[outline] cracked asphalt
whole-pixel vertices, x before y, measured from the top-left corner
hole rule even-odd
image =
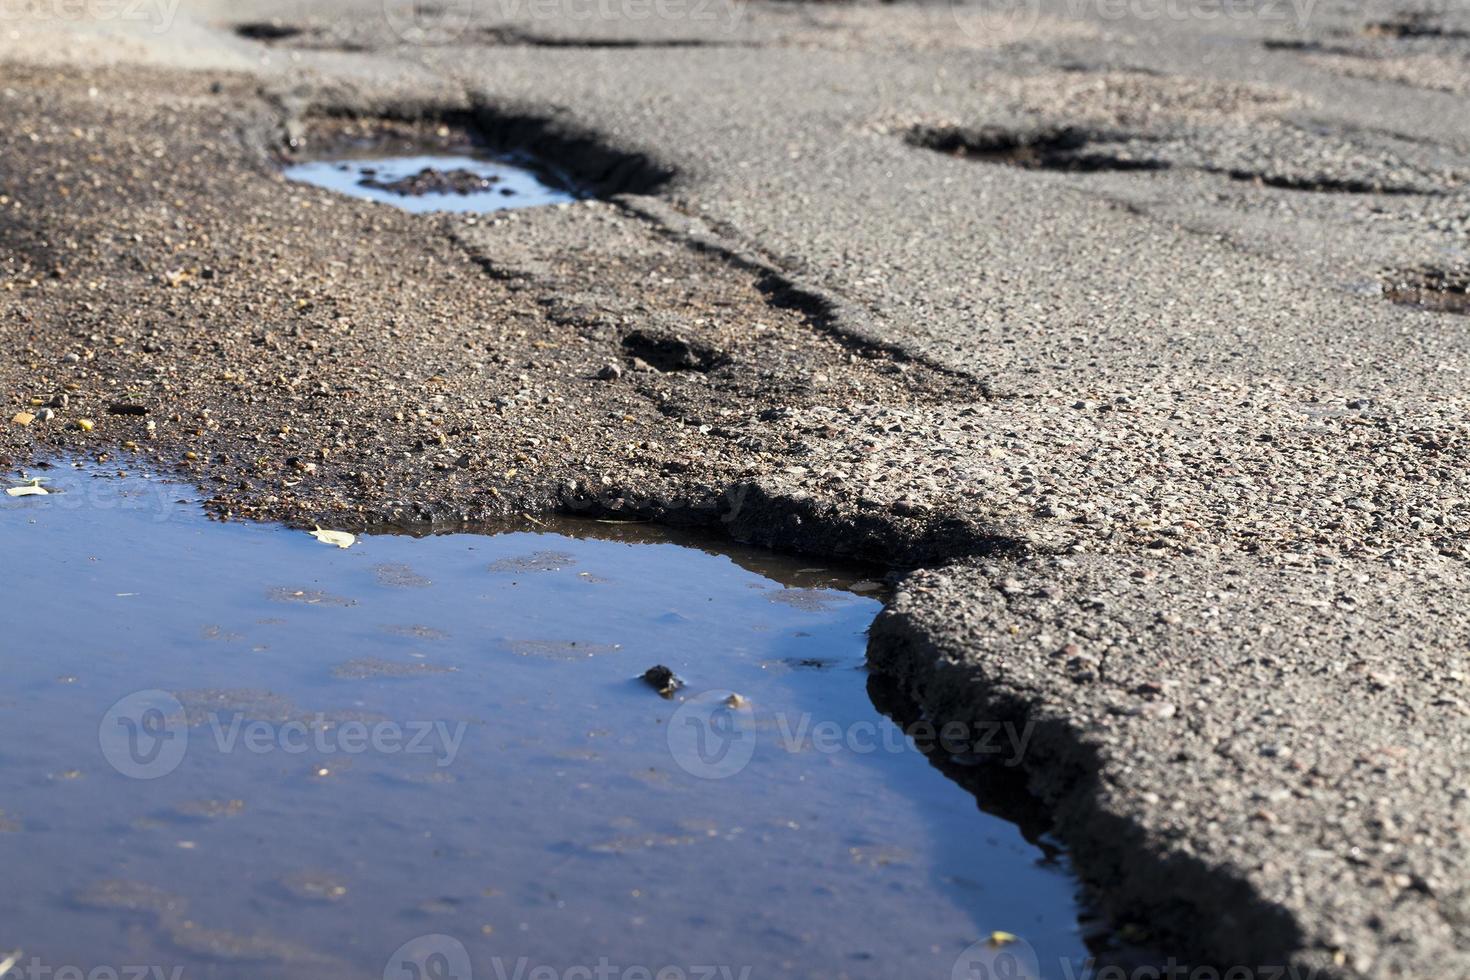
[[[1470,18],[1463,9],[1338,0],[1234,9],[1053,1],[1024,5],[673,4],[587,17],[587,5],[488,3],[405,8],[358,0],[185,3],[171,18],[86,17],[30,0],[0,20],[0,462],[15,473],[64,452],[173,473],[204,487],[217,514],[347,528],[573,511],[708,526],[771,548],[886,563],[899,589],[873,630],[870,658],[902,680],[935,720],[1036,721],[1026,772],[1105,909],[1167,953],[1264,976],[1273,964],[1345,977],[1470,977],[1470,786],[1467,394],[1470,322],[1462,313],[1470,215]],[[544,153],[602,199],[490,216],[415,216],[283,180],[281,162],[327,151],[345,130],[472,131]],[[1416,306],[1393,301],[1404,278],[1450,287]]]

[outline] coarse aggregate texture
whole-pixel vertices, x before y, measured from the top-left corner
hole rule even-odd
[[[1037,733],[1023,764],[1104,904],[1168,951],[1224,967],[1298,966],[1346,977],[1470,977],[1470,864],[1466,791],[1467,327],[1453,294],[1470,264],[1470,118],[1462,105],[1470,39],[1463,11],[1342,0],[1258,5],[1243,15],[1046,0],[1035,6],[755,3],[666,6],[655,16],[586,16],[551,5],[445,5],[436,12],[346,0],[300,3],[183,5],[163,26],[56,18],[43,3],[0,33],[0,458],[16,470],[67,452],[176,473],[206,489],[217,514],[347,528],[567,511],[709,525],[772,548],[885,562],[901,581],[869,649],[938,720],[1034,719]],[[344,128],[464,131],[545,154],[596,196],[565,206],[479,217],[417,216],[284,181],[279,164],[327,148]]]

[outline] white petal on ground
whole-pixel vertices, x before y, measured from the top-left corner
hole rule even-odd
[[[310,532],[318,541],[345,549],[351,547],[356,541],[355,535],[347,532],[317,529]]]

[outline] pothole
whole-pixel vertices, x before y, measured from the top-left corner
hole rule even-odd
[[[987,964],[993,976],[1081,975],[1110,941],[1095,936],[1064,856],[1042,840],[1046,819],[1013,788],[1030,733],[1015,727],[935,734],[865,664],[865,630],[881,607],[867,572],[795,562],[634,524],[531,524],[422,537],[372,535],[345,542],[269,525],[211,523],[177,485],[59,467],[44,494],[0,498],[0,547],[22,574],[8,582],[7,716],[12,732],[5,813],[17,837],[6,880],[29,896],[5,921],[12,941],[44,963],[108,962],[124,929],[131,955],[211,976],[234,958],[281,977],[371,976],[437,955],[491,977],[526,962],[556,975],[610,960],[697,975],[701,964],[731,964],[731,975],[953,976]],[[668,700],[641,678],[657,671]],[[1015,970],[994,972],[999,949]]]
[[[429,212],[479,213],[576,201],[577,196],[573,191],[552,185],[529,168],[498,160],[462,155],[417,155],[397,157],[368,157],[305,162],[289,166],[284,171],[286,178],[418,213]]]
[[[1027,169],[1075,172],[1192,170],[1277,189],[1315,193],[1432,195],[1444,193],[1452,176],[1430,167],[1409,163],[1381,144],[1318,127],[1279,126],[1269,129],[1259,126],[1244,143],[1239,132],[1228,129],[1177,130],[1152,133],[1059,125],[1024,129],[995,126],[921,126],[910,130],[905,138],[912,145],[984,163]],[[1264,155],[1251,143],[1268,139],[1275,144],[1272,152]]]
[[[671,172],[642,155],[611,148],[595,136],[546,119],[481,109],[421,113],[401,118],[319,114],[291,126],[283,173],[289,178],[413,211],[481,212],[559,203],[626,192],[649,193],[670,178]]]
[[[1448,269],[1420,268],[1396,271],[1389,274],[1383,288],[1384,296],[1396,303],[1434,311],[1466,315],[1470,315],[1470,268]]]
[[[286,178],[414,212],[477,213],[571,202],[581,197],[569,179],[524,152],[496,152],[467,127],[433,123],[413,124],[398,123],[375,127],[340,127],[320,148],[327,158],[290,163],[282,170]]]
[[[251,40],[266,42],[275,42],[297,37],[307,33],[306,29],[295,25],[277,21],[259,21],[242,23],[235,26],[234,31],[238,36]]]
[[[1453,39],[1457,40],[1470,38],[1470,31],[1446,27],[1434,19],[1430,14],[1422,12],[1408,12],[1387,20],[1369,23],[1362,32],[1369,37],[1401,39]]]
[[[578,36],[560,36],[534,32],[511,26],[485,27],[480,33],[481,39],[487,43],[499,45],[567,49],[600,50],[721,48],[734,47],[757,47],[756,43],[711,38],[672,37],[668,38],[633,38]]]
[[[959,128],[953,127],[919,127],[909,132],[908,141],[914,145],[976,161],[1022,168],[1078,172],[1117,171],[1148,171],[1169,169],[1169,163],[1151,156],[1140,155],[1129,145],[1143,138],[1132,134],[1108,134],[1070,126],[1062,126],[1025,131],[996,127]]]
[[[672,333],[649,330],[635,330],[625,335],[621,343],[626,354],[661,372],[692,371],[704,373],[731,362],[729,358],[715,349]]]

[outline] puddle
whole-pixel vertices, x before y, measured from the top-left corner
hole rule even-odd
[[[1004,789],[1024,732],[968,732],[926,759],[904,736],[931,737],[864,663],[865,629],[879,609],[873,585],[847,572],[737,549],[716,552],[645,526],[591,523],[486,534],[363,536],[345,550],[278,526],[213,523],[178,485],[61,467],[48,471],[50,495],[0,496],[0,548],[6,556],[6,683],[0,697],[5,883],[0,951],[21,946],[25,962],[90,970],[146,964],[163,976],[440,978],[601,976],[1000,977],[1081,976],[1091,930],[1063,858],[1036,835],[1040,815]],[[665,701],[641,676],[664,665],[686,685]]]
[[[575,194],[548,184],[530,170],[505,162],[462,155],[422,155],[313,161],[290,165],[283,170],[286,178],[419,213],[434,212],[476,213],[577,201]]]
[[[585,195],[565,173],[550,165],[528,147],[516,148],[526,135],[501,148],[461,114],[450,118],[407,121],[383,119],[329,118],[310,121],[291,143],[293,154],[282,169],[286,178],[418,213],[435,212],[476,213],[572,202]],[[309,159],[298,158],[294,153],[310,144]]]

